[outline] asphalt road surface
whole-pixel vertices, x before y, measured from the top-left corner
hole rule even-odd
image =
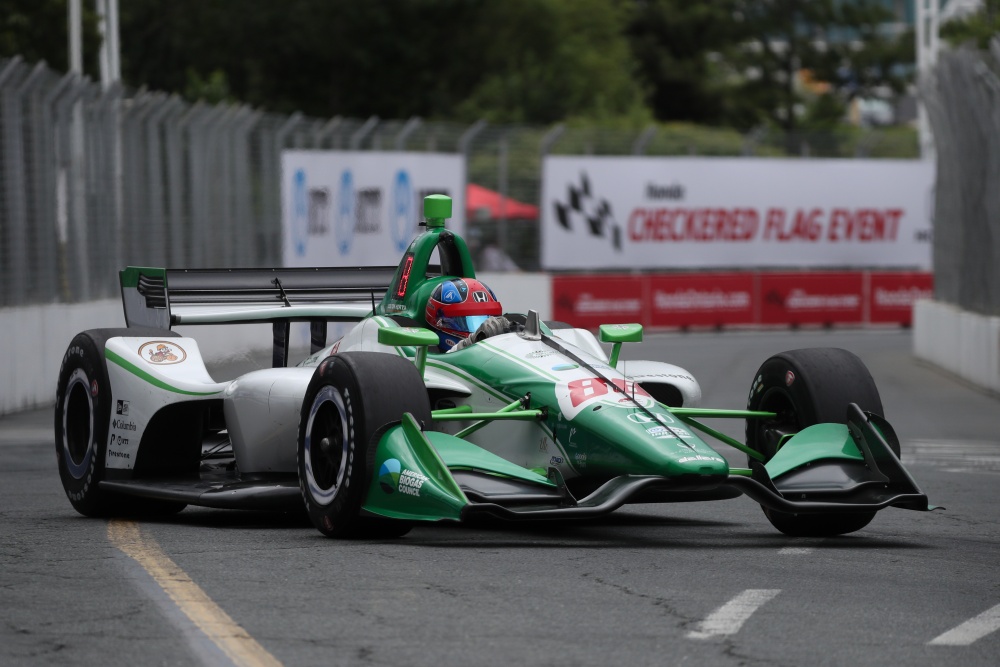
[[[814,345],[846,347],[863,358],[879,385],[886,413],[903,442],[903,461],[934,504],[948,509],[925,513],[889,508],[858,534],[826,539],[791,539],[774,530],[754,503],[745,498],[696,504],[629,506],[603,519],[568,523],[419,526],[401,540],[348,542],[325,539],[300,516],[190,508],[160,523],[88,519],[75,514],[61,488],[55,464],[50,409],[0,418],[0,665],[595,665],[1000,665],[1000,401],[914,360],[908,331],[873,332],[804,332],[650,335],[642,345],[626,346],[623,358],[659,358],[685,367],[701,380],[706,406],[742,408],[754,373],[769,353]],[[741,422],[724,429],[740,436]],[[725,454],[740,464],[743,455]]]

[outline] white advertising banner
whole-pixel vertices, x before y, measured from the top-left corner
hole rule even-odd
[[[801,267],[806,268],[889,268],[930,270],[934,172],[933,162],[908,160],[549,156],[544,159],[542,205],[542,266],[548,270]]]
[[[430,194],[445,194],[453,198],[453,217],[446,225],[459,234],[463,233],[465,204],[463,158],[459,155],[408,152],[291,150],[282,153],[283,259],[285,267],[318,266],[366,266],[395,265],[417,232],[422,216],[423,197]]]

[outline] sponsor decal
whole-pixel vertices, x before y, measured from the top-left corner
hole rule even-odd
[[[390,494],[397,491],[402,494],[419,497],[423,485],[429,478],[418,472],[402,467],[399,461],[393,458],[385,461],[380,468],[379,475],[379,485],[385,493]]]
[[[784,299],[778,292],[772,291],[765,297],[766,301],[782,305],[789,310],[854,310],[860,307],[861,301],[861,294],[812,294],[801,288],[793,288]]]
[[[475,291],[472,296],[474,302],[483,303],[488,302],[489,298],[486,292],[482,291]]]
[[[796,377],[793,371],[788,370],[785,375],[785,383],[788,388],[795,382]]]
[[[401,469],[401,463],[396,459],[392,458],[385,461],[380,468],[379,475],[379,482],[380,486],[385,493],[390,494],[394,492],[397,487]]]
[[[337,211],[335,219],[334,236],[338,251],[342,255],[349,255],[353,241],[354,231],[355,196],[353,175],[350,169],[345,169],[341,174],[337,202]]]
[[[557,383],[555,390],[560,411],[568,419],[572,419],[583,410],[594,404],[595,410],[604,405],[623,407],[633,407],[637,404],[647,408],[651,407],[656,403],[651,395],[635,382],[618,378],[611,380],[611,386],[602,378],[592,377]]]
[[[763,388],[762,375],[759,374],[754,381],[751,387],[748,397],[748,405],[752,399],[755,393],[760,393]]]
[[[669,373],[651,373],[647,374],[642,374],[641,377],[644,381],[653,378],[662,378],[677,379],[689,381],[694,381],[694,377],[685,374]]]
[[[574,370],[580,367],[576,364],[557,364],[559,365],[552,366],[550,370],[557,371],[565,371]]]
[[[143,358],[149,363],[156,365],[166,365],[182,363],[187,357],[186,353],[179,345],[166,341],[150,341],[141,345],[138,351],[139,356]]]
[[[399,477],[398,484],[398,489],[400,493],[419,497],[421,488],[428,478],[421,473],[404,468]]]
[[[304,169],[299,169],[294,172],[292,192],[292,223],[291,228],[296,255],[301,257],[305,255],[308,223],[308,207],[307,178]]]
[[[90,387],[91,396],[95,399],[98,395],[99,391],[99,386],[95,378],[94,380],[91,380]]]
[[[708,456],[697,454],[699,455],[694,455],[682,457],[677,460],[678,463],[684,463],[698,461],[703,461],[723,463],[726,461],[720,457],[714,456]]]
[[[586,467],[587,463],[587,453],[578,453],[574,455],[574,459],[578,467]]]
[[[887,289],[879,287],[874,288],[873,303],[876,307],[890,308],[909,308],[919,299],[929,299],[933,297],[933,289],[923,289],[913,286],[908,288],[892,289]]]
[[[394,244],[397,251],[401,252],[405,250],[415,225],[414,193],[411,178],[406,170],[400,169],[395,176],[393,190],[393,209],[390,218],[390,233]]]
[[[561,465],[564,463],[564,459],[562,457],[558,456],[552,456],[549,461],[550,465],[556,466],[557,465]]]
[[[640,297],[604,298],[595,297],[588,293],[581,293],[572,308],[578,314],[590,314],[594,313],[611,314],[639,313],[642,309],[642,301]]]
[[[627,419],[633,423],[642,424],[647,424],[654,423],[654,419],[647,414],[642,412],[635,412],[627,415]],[[674,422],[673,418],[669,415],[661,413],[657,413],[653,416],[660,422],[666,424],[672,423]]]
[[[121,419],[116,418],[112,420],[112,428],[119,430],[132,431],[134,432],[137,431],[137,427],[135,423],[131,421],[127,422]]]
[[[622,249],[622,231],[613,214],[610,202],[606,199],[593,196],[589,178],[583,171],[578,184],[567,184],[565,201],[554,201],[555,213],[559,225],[568,232],[580,232],[589,236],[607,239],[613,249],[620,253]]]
[[[544,349],[546,350],[538,350],[528,353],[524,358],[531,359],[535,359],[550,356],[557,353],[553,350]]]
[[[667,185],[662,185],[648,182],[646,186],[646,198],[654,200],[666,199],[669,200],[684,200],[685,190],[683,185],[677,182]]]
[[[548,441],[547,437],[543,436],[540,440],[539,445],[539,451],[543,451],[543,452],[548,450]]]
[[[663,311],[696,311],[743,310],[751,307],[751,293],[747,291],[724,291],[717,289],[708,290],[690,289],[680,289],[674,292],[654,291],[654,308]]]
[[[137,431],[136,423],[118,418],[114,418],[111,423],[111,431],[109,434],[109,445],[108,456],[119,458],[129,459],[130,455],[126,452],[118,452],[111,448],[129,447],[130,439],[128,433]]]
[[[376,187],[360,188],[355,193],[355,211],[354,234],[378,234],[381,230],[382,190]]]
[[[654,426],[656,427],[647,428],[646,432],[655,439],[671,439],[676,440],[678,437],[682,439],[689,439],[693,437],[691,433],[683,428],[676,427]]]
[[[128,416],[129,412],[129,401],[125,400],[117,400],[116,405],[116,415]]]

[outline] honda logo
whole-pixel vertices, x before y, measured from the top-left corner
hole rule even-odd
[[[473,293],[473,298],[475,302],[483,303],[488,302],[489,298],[486,292],[481,291],[477,291]]]

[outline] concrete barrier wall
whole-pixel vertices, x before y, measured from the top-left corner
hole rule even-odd
[[[50,405],[54,401],[57,371],[66,347],[75,334],[86,329],[125,326],[119,300],[0,309],[0,329],[7,335],[0,353],[0,415]],[[1000,317],[987,317],[963,311],[951,305],[924,299],[917,301],[914,311],[914,352],[917,356],[988,390],[1000,392]],[[205,359],[210,362],[219,362],[271,349],[271,329],[269,325],[224,326],[179,327],[176,332],[196,339]],[[544,274],[483,273],[478,276],[496,292],[506,311],[522,312],[535,308],[543,320],[553,319],[552,279]],[[308,345],[308,334],[304,324],[293,332],[292,345],[300,347]],[[329,334],[331,342],[343,334],[349,325],[331,324]]]
[[[1000,393],[1000,317],[975,314],[946,303],[923,299],[916,302],[914,309],[914,355],[985,389]]]
[[[0,351],[0,415],[52,405],[55,398],[57,375],[62,358],[69,343],[76,334],[87,329],[125,327],[122,305],[118,299],[76,304],[62,304],[0,309],[0,331],[5,332],[5,340]],[[204,358],[209,362],[221,362],[257,352],[269,352],[272,344],[271,326],[261,325],[198,326],[178,327],[175,332],[195,339]],[[524,312],[530,308],[538,309],[541,319],[551,319],[551,279],[543,274],[482,273],[478,276],[496,292],[506,311]],[[290,341],[294,348],[308,348],[308,325],[295,324]],[[329,328],[330,342],[345,334],[350,325],[332,323]]]

